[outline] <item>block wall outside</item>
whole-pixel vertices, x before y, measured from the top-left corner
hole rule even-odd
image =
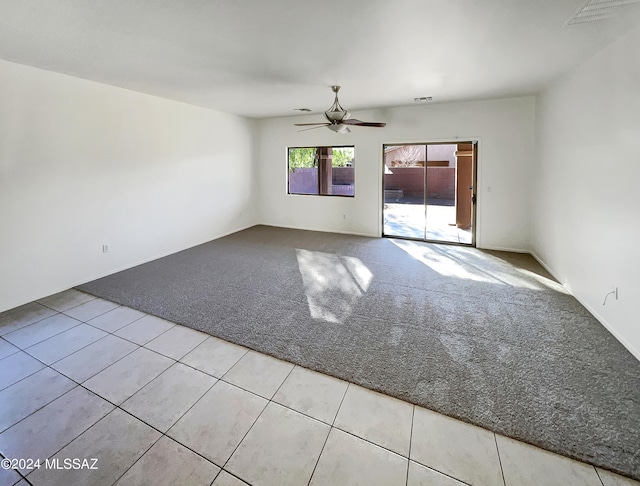
[[[385,174],[384,178],[385,184],[385,189],[401,189],[405,195],[422,197],[424,190],[424,168],[418,167],[410,167],[406,168],[398,167],[390,168],[391,174]],[[453,200],[455,197],[455,167],[427,167],[427,191],[428,197]]]
[[[318,168],[296,168],[294,171],[289,173],[289,193],[296,194],[318,194]]]
[[[289,173],[289,193],[296,194],[318,194],[318,168],[296,168],[294,171]],[[354,195],[354,167],[334,167],[332,170],[332,194],[350,196]]]
[[[428,197],[453,200],[455,197],[455,167],[427,167],[427,187]]]

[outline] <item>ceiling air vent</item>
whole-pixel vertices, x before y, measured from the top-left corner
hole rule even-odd
[[[613,16],[615,8],[626,5],[640,4],[640,0],[588,0],[568,21],[565,26],[569,25],[593,22],[607,19]]]

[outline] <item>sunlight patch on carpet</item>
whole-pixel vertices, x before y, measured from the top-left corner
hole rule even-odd
[[[296,255],[299,269],[303,282],[311,317],[334,323],[342,323],[351,313],[355,303],[367,290],[373,278],[371,271],[357,258],[301,249],[296,249]]]
[[[475,272],[473,268],[457,264],[450,258],[435,251],[431,248],[421,243],[405,240],[392,240],[392,243],[404,251],[416,260],[422,263],[441,275],[445,277],[453,277],[463,279],[496,284],[503,284],[503,282],[484,272]]]

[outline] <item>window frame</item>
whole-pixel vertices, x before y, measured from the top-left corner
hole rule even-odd
[[[355,180],[355,145],[342,144],[344,145],[326,145],[304,146],[288,146],[286,150],[286,166],[287,176],[286,187],[287,195],[296,196],[311,196],[334,197],[340,197],[355,198],[356,187]],[[320,158],[318,153],[316,153],[315,167],[318,171],[317,193],[303,193],[291,192],[291,175],[295,169],[291,170],[290,165],[290,151],[293,149],[306,149],[304,148],[323,149],[337,149],[348,148],[353,149],[352,165],[350,166],[353,170],[353,183],[349,185],[353,186],[353,194],[327,194],[321,192],[320,165],[321,163]],[[334,168],[332,164],[332,170]]]

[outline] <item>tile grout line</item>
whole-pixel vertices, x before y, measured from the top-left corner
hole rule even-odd
[[[144,424],[159,433],[160,437],[134,462],[135,465],[149,450],[154,445],[163,437],[175,442],[185,448],[207,461],[223,470],[223,468],[197,451],[187,445],[163,432],[159,429],[139,417],[138,417],[107,399],[81,385],[77,385],[104,400],[115,407],[115,408],[102,417],[95,423],[79,434],[74,439],[50,456],[51,457],[56,454],[61,450],[90,429],[96,424],[109,415],[115,410],[119,410]],[[213,388],[217,382],[207,389],[207,391],[195,402],[199,402],[205,394]],[[166,431],[168,432],[177,421]],[[116,481],[120,480],[122,476],[120,476]],[[188,411],[179,418],[181,418],[189,411]],[[189,409],[193,408],[194,404]],[[127,470],[131,469],[132,465]]]
[[[219,380],[224,381],[227,383],[229,383],[222,379],[251,351],[249,348],[245,348],[247,351],[235,361],[233,365],[225,372],[223,373],[221,377],[219,377]],[[254,394],[258,395],[255,393],[254,393]],[[245,390],[248,391],[250,390]]]
[[[126,402],[144,389],[163,375],[168,372],[168,370],[174,367],[179,361],[172,360],[175,361],[154,377],[148,382],[144,384],[144,385],[131,395],[123,400],[120,404],[116,406],[125,410],[122,406]]]
[[[112,331],[107,331],[103,329],[88,322],[85,322],[85,324],[89,325],[108,334],[113,336],[124,340],[142,347],[144,345],[141,345],[124,337],[118,335],[115,333],[134,323],[143,318],[144,316],[123,326],[111,332]],[[146,344],[151,341],[148,341]]]
[[[43,367],[9,385],[1,389],[0,388],[0,392],[1,392],[18,383],[30,377],[46,368],[51,368],[54,372],[59,373],[58,371],[54,369],[49,365],[45,363],[36,357],[28,353],[24,350],[22,349],[21,348],[19,352],[23,352],[31,358],[43,365]],[[65,375],[62,376],[64,376],[69,379],[70,379],[76,383],[78,383],[74,380],[73,380]],[[46,340],[46,339],[42,341],[41,342],[47,341]],[[14,355],[16,354],[18,353],[14,353]],[[9,355],[7,358],[10,357]],[[78,326],[73,326],[76,327]],[[50,336],[53,337],[55,336]]]
[[[191,368],[215,379],[214,383],[206,389],[202,395],[177,419],[174,422],[167,430],[167,432],[181,419],[216,385],[221,380],[218,378],[203,372],[194,368]],[[145,388],[150,384],[177,364],[181,364],[185,366],[182,362],[174,360],[175,362],[132,395],[123,401],[119,406],[121,409],[123,404]],[[129,413],[133,416],[140,420],[145,421],[140,418],[127,411]],[[166,435],[166,432],[161,432],[165,435]]]
[[[92,326],[92,327],[115,337],[126,341],[139,347],[143,347],[148,350],[160,355],[174,360],[175,361],[180,361],[173,358],[146,347],[149,343],[167,332],[177,326],[181,326],[189,329],[193,329],[164,319],[162,319],[170,323],[173,325],[143,344],[141,344],[116,334],[119,331],[131,325],[147,316],[157,317],[150,314],[146,314],[138,318],[113,331],[108,331],[90,323],[87,321],[82,323]],[[200,343],[193,348],[180,358],[181,359],[202,343]],[[114,310],[114,309],[91,319],[92,320]],[[122,307],[134,310],[136,310],[125,306],[120,306],[115,309]],[[100,339],[101,340],[108,336],[105,336]],[[88,346],[98,341],[93,341],[95,342],[86,346]],[[68,356],[77,352],[76,351]]]
[[[51,458],[57,454],[85,433],[91,429],[97,424],[110,415],[116,410],[124,411],[112,402],[89,390],[81,385],[77,385],[83,388],[87,391],[97,396],[103,400],[114,406],[114,408],[84,430],[72,439],[58,450],[50,455],[47,459]]]
[[[211,391],[220,381],[219,379],[215,379],[217,380],[209,387],[207,389],[182,415],[176,420],[171,425],[165,432],[161,432],[162,434],[186,447],[189,447],[184,444],[178,440],[168,435],[168,432],[192,409],[203,399],[205,395]],[[140,418],[125,410],[128,413],[139,420],[144,421]],[[200,455],[204,458],[203,454],[197,453]],[[207,458],[209,462],[215,463]],[[150,423],[149,425],[153,427]]]
[[[108,412],[86,428],[86,429],[81,432],[68,442],[51,454],[48,458],[52,458],[54,456],[91,428],[96,424],[109,415],[118,407],[116,406],[113,407],[115,408]],[[104,400],[105,399],[85,388],[81,385],[77,385],[83,388],[93,394]],[[78,387],[75,387],[70,390],[57,398],[60,398],[70,392],[76,389]],[[33,469],[28,475],[32,474],[34,471]],[[112,403],[105,400],[109,403],[113,405]]]
[[[42,318],[41,318],[17,328],[13,330],[0,335],[0,337],[4,339],[8,342],[11,344],[10,341],[6,340],[5,336],[14,332],[25,328],[38,323],[44,320],[54,316],[58,314],[62,314],[62,313],[54,310],[55,313]],[[52,310],[54,309],[49,309]]]
[[[143,346],[139,346],[132,350],[116,360],[112,363],[88,377],[81,382],[76,381],[75,379],[54,368],[51,365],[50,368],[85,388],[90,391],[92,391],[82,385],[100,373],[104,371],[117,363],[135,352]]]
[[[237,475],[224,468],[220,468],[220,471],[216,477],[217,480],[217,478],[223,471],[229,475],[237,479],[243,483],[249,486],[253,486],[253,484],[241,478]],[[215,483],[215,478],[212,484],[212,486],[214,481]]]
[[[229,474],[235,477],[239,477],[234,474],[226,469],[224,468],[249,433],[257,421],[264,412],[270,403],[274,403],[286,409],[305,416],[325,425],[329,425],[319,420],[280,404],[276,402],[271,399],[267,399],[264,397],[256,393],[236,385],[228,382],[209,374],[197,369],[198,368],[193,368],[194,370],[202,372],[217,379],[216,383],[215,383],[177,420],[172,425],[167,431],[167,432],[183,417],[203,398],[205,394],[209,392],[218,382],[222,382],[228,385],[242,390],[255,396],[267,401],[265,406],[258,415],[238,444],[231,453],[231,454],[227,460],[220,468]],[[286,380],[293,371],[297,365],[294,365],[273,395],[274,397],[277,392],[282,386]],[[164,433],[167,437],[173,440],[194,452],[196,452],[188,446],[179,441]],[[233,364],[225,374],[225,375],[247,354],[249,350]],[[203,456],[200,456],[211,462],[217,465],[217,464]],[[141,419],[132,414],[130,414],[134,417],[146,423]]]
[[[62,314],[80,321],[87,324],[87,320],[89,320],[94,319],[106,314],[111,311],[116,309],[120,307],[117,303],[104,299],[100,299],[102,300],[109,303],[116,304],[116,307],[113,308],[99,314],[95,315],[92,317],[86,320],[83,320],[77,317],[74,317],[66,313],[74,308],[69,309],[65,310],[67,311],[61,312]],[[80,305],[84,305],[89,303],[93,301],[89,301]],[[80,307],[78,306],[77,306],[73,308]]]
[[[36,373],[37,373],[43,369],[47,366],[36,358],[33,357],[27,353],[24,354],[26,354],[31,358],[39,362],[44,365],[44,367],[37,370],[9,385],[8,385],[0,390],[0,392],[2,392],[7,389],[16,384],[21,382],[26,379],[32,376]]]
[[[125,409],[121,408],[119,405],[115,405],[115,407],[130,416],[156,431],[161,434],[160,438],[165,437],[169,440],[173,441],[197,455],[205,460],[210,463],[215,465],[217,467],[221,467],[216,463],[206,457],[199,452],[179,440],[168,435],[167,433],[171,428],[171,426],[166,432],[162,432],[162,431],[151,424],[133,414]],[[214,384],[204,393],[206,394],[215,384]]]
[[[231,473],[225,467],[253,428],[270,403],[274,403],[290,410],[288,407],[285,407],[272,400],[275,396],[286,380],[297,366],[293,365],[291,369],[285,378],[278,387],[270,399],[267,399],[267,403],[258,415],[242,438],[229,456],[229,457],[221,467],[222,469],[236,477],[236,475]],[[266,398],[255,393],[223,380],[220,378],[219,380],[231,386],[234,386],[264,399]],[[231,371],[238,363],[243,358],[251,351],[247,347],[248,351],[235,362],[223,376],[223,377]]]
[[[168,439],[175,442],[181,446],[187,449],[200,457],[210,463],[213,464],[221,470],[211,483],[213,484],[219,475],[223,470],[229,474],[248,484],[248,483],[226,469],[210,459],[206,457],[196,450],[192,448],[188,445],[182,442],[178,439],[168,435],[168,432],[198,403],[202,400],[202,399],[210,390],[214,388],[217,383],[222,382],[235,387],[241,389],[258,397],[264,399],[264,397],[248,391],[227,382],[225,382],[219,378],[213,375],[204,372],[196,368],[190,367],[195,370],[203,373],[216,379],[216,382],[207,389],[198,400],[187,409],[169,428],[166,432],[163,432],[147,422],[141,418],[124,409],[119,405],[114,405],[121,410],[136,419],[140,421],[146,425],[152,428]],[[262,414],[262,410],[258,417]],[[101,398],[104,398],[99,395]],[[251,428],[254,425],[252,424]],[[243,438],[242,440],[244,440],[244,436]],[[187,366],[189,365],[184,365]],[[111,403],[113,402],[108,402]],[[265,407],[266,409],[266,404]],[[257,417],[256,420],[257,422]],[[234,451],[235,453],[235,448]]]
[[[42,361],[27,351],[30,347],[36,346],[36,344],[25,349],[24,352],[37,359],[47,366],[53,368],[52,365],[57,363],[70,356],[102,340],[108,336],[106,333],[105,335],[97,339],[66,355],[54,361],[49,364]],[[45,343],[48,340],[61,335],[78,327],[81,325],[86,323],[83,322],[79,325],[73,327],[40,342],[37,345]]]
[[[0,429],[0,435],[42,409],[56,400],[67,394],[78,386],[80,386],[80,384],[60,373],[62,375],[74,384],[74,386],[65,392],[49,401],[44,404],[16,422],[12,424],[8,427],[4,429]],[[50,367],[46,366],[48,367],[42,368],[35,373],[28,376],[33,376],[33,375]],[[55,372],[59,373],[55,370],[51,369]]]
[[[127,472],[135,466],[149,451],[153,447],[166,435],[160,433],[160,436],[139,456],[137,460],[126,469],[112,484],[112,486],[114,485],[127,474]],[[116,409],[127,413],[126,411],[117,406],[116,405]],[[136,419],[138,418],[132,415],[130,415]],[[150,425],[143,422],[144,423],[149,426]],[[153,429],[156,430],[158,429]]]
[[[72,309],[89,302],[90,302],[100,297],[80,291],[76,291],[92,297],[92,298],[86,301],[76,305],[68,308],[63,311],[54,308],[41,302],[40,301],[52,296],[47,296],[41,299],[33,301],[40,305],[60,313],[64,313],[64,312]],[[54,295],[71,290],[75,290],[73,287],[57,293],[53,294]],[[102,300],[107,300],[106,298]]]
[[[600,475],[596,467],[594,465],[593,467],[595,472],[602,486],[604,486],[604,483],[601,476]]]
[[[26,352],[27,349],[31,347],[44,342],[51,338],[55,337],[84,323],[63,313],[64,316],[74,320],[79,323],[71,327],[64,330],[51,335],[46,338],[39,341],[33,343],[26,347],[22,347],[6,339],[9,343],[17,347],[22,351]],[[17,332],[28,327],[38,323],[34,323],[12,332]],[[6,335],[11,334],[10,332]],[[49,316],[52,317],[54,316]],[[43,321],[38,321],[41,322]]]
[[[339,405],[337,409],[332,422],[330,425],[329,431],[326,437],[313,469],[312,473],[307,484],[309,486],[314,476],[316,470],[325,448],[329,437],[334,427],[335,421],[346,396],[348,390],[351,384],[348,382]]]
[[[239,441],[237,446],[235,447],[222,467],[226,472],[225,468],[233,456],[245,439],[257,422],[271,402],[269,399],[266,404],[260,412],[240,441]]]
[[[31,484],[22,473],[19,469],[14,469],[10,468],[10,470],[14,471],[17,475],[18,473],[19,478],[16,482],[12,483],[12,486],[22,481],[27,481],[27,482],[30,486]],[[6,457],[1,451],[0,453],[0,457],[2,458],[6,458]]]
[[[101,317],[109,313],[122,307],[129,308],[127,309],[136,310],[131,308],[123,306],[120,306],[105,313],[88,320],[89,321],[85,321],[85,324],[89,325],[106,333],[111,334],[117,337],[121,337],[115,334],[116,332],[141,319],[150,314],[145,314],[135,319],[112,331],[109,331],[91,323],[91,321],[99,317]],[[125,338],[120,338],[123,339]]]
[[[503,483],[506,486],[506,481],[504,473],[504,468],[503,468],[500,454],[499,447],[497,441],[497,437],[496,433],[493,433],[494,437],[494,441],[496,448],[496,450],[498,457]]]
[[[337,417],[345,399],[347,393],[351,385],[350,381],[345,383],[347,383],[347,387],[346,387],[339,405],[334,416],[332,423],[330,424],[332,428],[336,425],[335,424]]]
[[[415,405],[412,405],[412,414],[410,434],[409,443],[409,448],[407,458],[408,460],[407,465],[406,482],[406,486],[408,486],[410,462],[411,462],[411,451],[413,435],[413,430],[415,415]]]
[[[137,345],[141,347],[144,347],[152,341],[158,337],[159,337],[175,327],[175,326],[179,325],[170,321],[166,321],[171,323],[173,325],[168,328],[144,343],[140,344],[127,338],[118,335],[114,333],[109,333],[119,338],[127,341]],[[116,331],[117,332],[133,324],[143,318],[141,318],[124,326]],[[165,356],[160,353],[147,348],[144,348],[154,352],[163,356]]]
[[[36,304],[41,307],[43,307],[48,310],[53,310],[56,312],[61,312],[54,309],[50,307],[40,303],[38,300],[34,300],[12,308],[7,309],[1,312],[0,313],[0,319],[7,317],[12,312],[16,311],[21,308],[27,306],[31,304]],[[17,312],[17,314],[21,314],[23,312]]]
[[[242,387],[236,384],[231,383],[222,379],[217,380],[231,386],[232,386],[257,397],[267,401],[269,403],[273,403],[286,409],[301,415],[314,421],[331,427],[331,425],[317,418],[278,402],[277,401],[268,399],[263,396],[258,394],[255,392]],[[212,374],[208,376],[213,376]]]
[[[93,393],[98,394],[84,386],[84,382],[85,383],[95,376],[98,375],[108,368],[110,368],[115,364],[121,361],[131,354],[135,353],[139,349],[143,346],[137,345],[138,347],[130,351],[116,360],[87,378],[86,378],[80,382],[70,376],[66,375],[61,371],[59,371],[51,365],[44,365],[47,366],[57,373],[59,373],[63,376],[67,378]],[[67,358],[76,353],[72,353],[68,355],[52,364],[53,365]],[[108,336],[104,336],[104,337],[90,344],[94,344],[98,342],[107,337]],[[101,399],[104,398],[99,395]]]
[[[326,436],[317,459],[316,460],[312,471],[306,486],[310,485],[313,478],[316,470],[325,448],[332,430],[334,428],[331,426],[329,426],[329,430]]]
[[[155,338],[154,339],[148,342],[144,345],[139,346],[149,351],[151,351],[157,354],[166,358],[174,360],[176,363],[180,363],[184,365],[185,366],[189,366],[179,361],[185,356],[195,349],[196,346],[183,355],[177,358],[167,355],[163,353],[147,347],[147,343],[148,344],[154,340]]]
[[[63,360],[74,355],[79,352],[85,349],[94,344],[98,343],[108,337],[110,335],[106,332],[105,335],[94,341],[70,353],[55,361],[48,365],[46,365],[52,368],[53,368],[53,365],[58,363]],[[90,326],[96,329],[98,329],[92,326]]]
[[[469,486],[473,486],[472,484],[453,476],[434,467],[426,464],[416,459],[409,459],[409,462],[413,462],[427,469],[434,471],[459,483],[463,485]],[[406,457],[398,453],[360,437],[347,431],[341,429],[337,429],[346,433],[385,450],[401,457],[406,458]]]
[[[273,400],[286,381],[293,372],[298,366],[294,364],[290,370],[272,395],[268,400],[277,404],[281,405]],[[283,361],[287,363],[289,362]]]
[[[147,386],[150,382],[154,381],[157,376],[164,373],[167,369],[173,366],[177,361],[172,359],[173,363],[171,364],[157,375],[152,378],[143,385],[131,395],[127,396],[120,404],[120,405],[113,402],[107,398],[92,390],[85,386],[84,384],[91,379],[106,370],[110,368],[130,355],[144,347],[140,346],[134,350],[116,361],[91,377],[85,380],[79,385],[103,399],[113,404],[118,407],[123,403],[134,395],[143,388]],[[147,351],[154,352],[145,348],[144,348]],[[160,355],[164,358],[164,356]]]
[[[16,349],[16,351],[14,351],[8,354],[1,358],[0,357],[0,361],[15,354],[20,351],[21,351],[20,348],[19,348],[8,341],[1,336],[0,337],[0,342],[4,342],[8,345]]]
[[[403,459],[409,459],[402,454],[392,450],[384,446],[378,444],[368,439],[359,436],[354,433],[348,431],[340,428],[334,425],[332,428],[351,436],[360,440],[390,453]],[[437,470],[432,467],[422,464],[424,466],[430,469]],[[455,478],[457,481],[461,481]],[[413,462],[418,462],[417,460]]]

